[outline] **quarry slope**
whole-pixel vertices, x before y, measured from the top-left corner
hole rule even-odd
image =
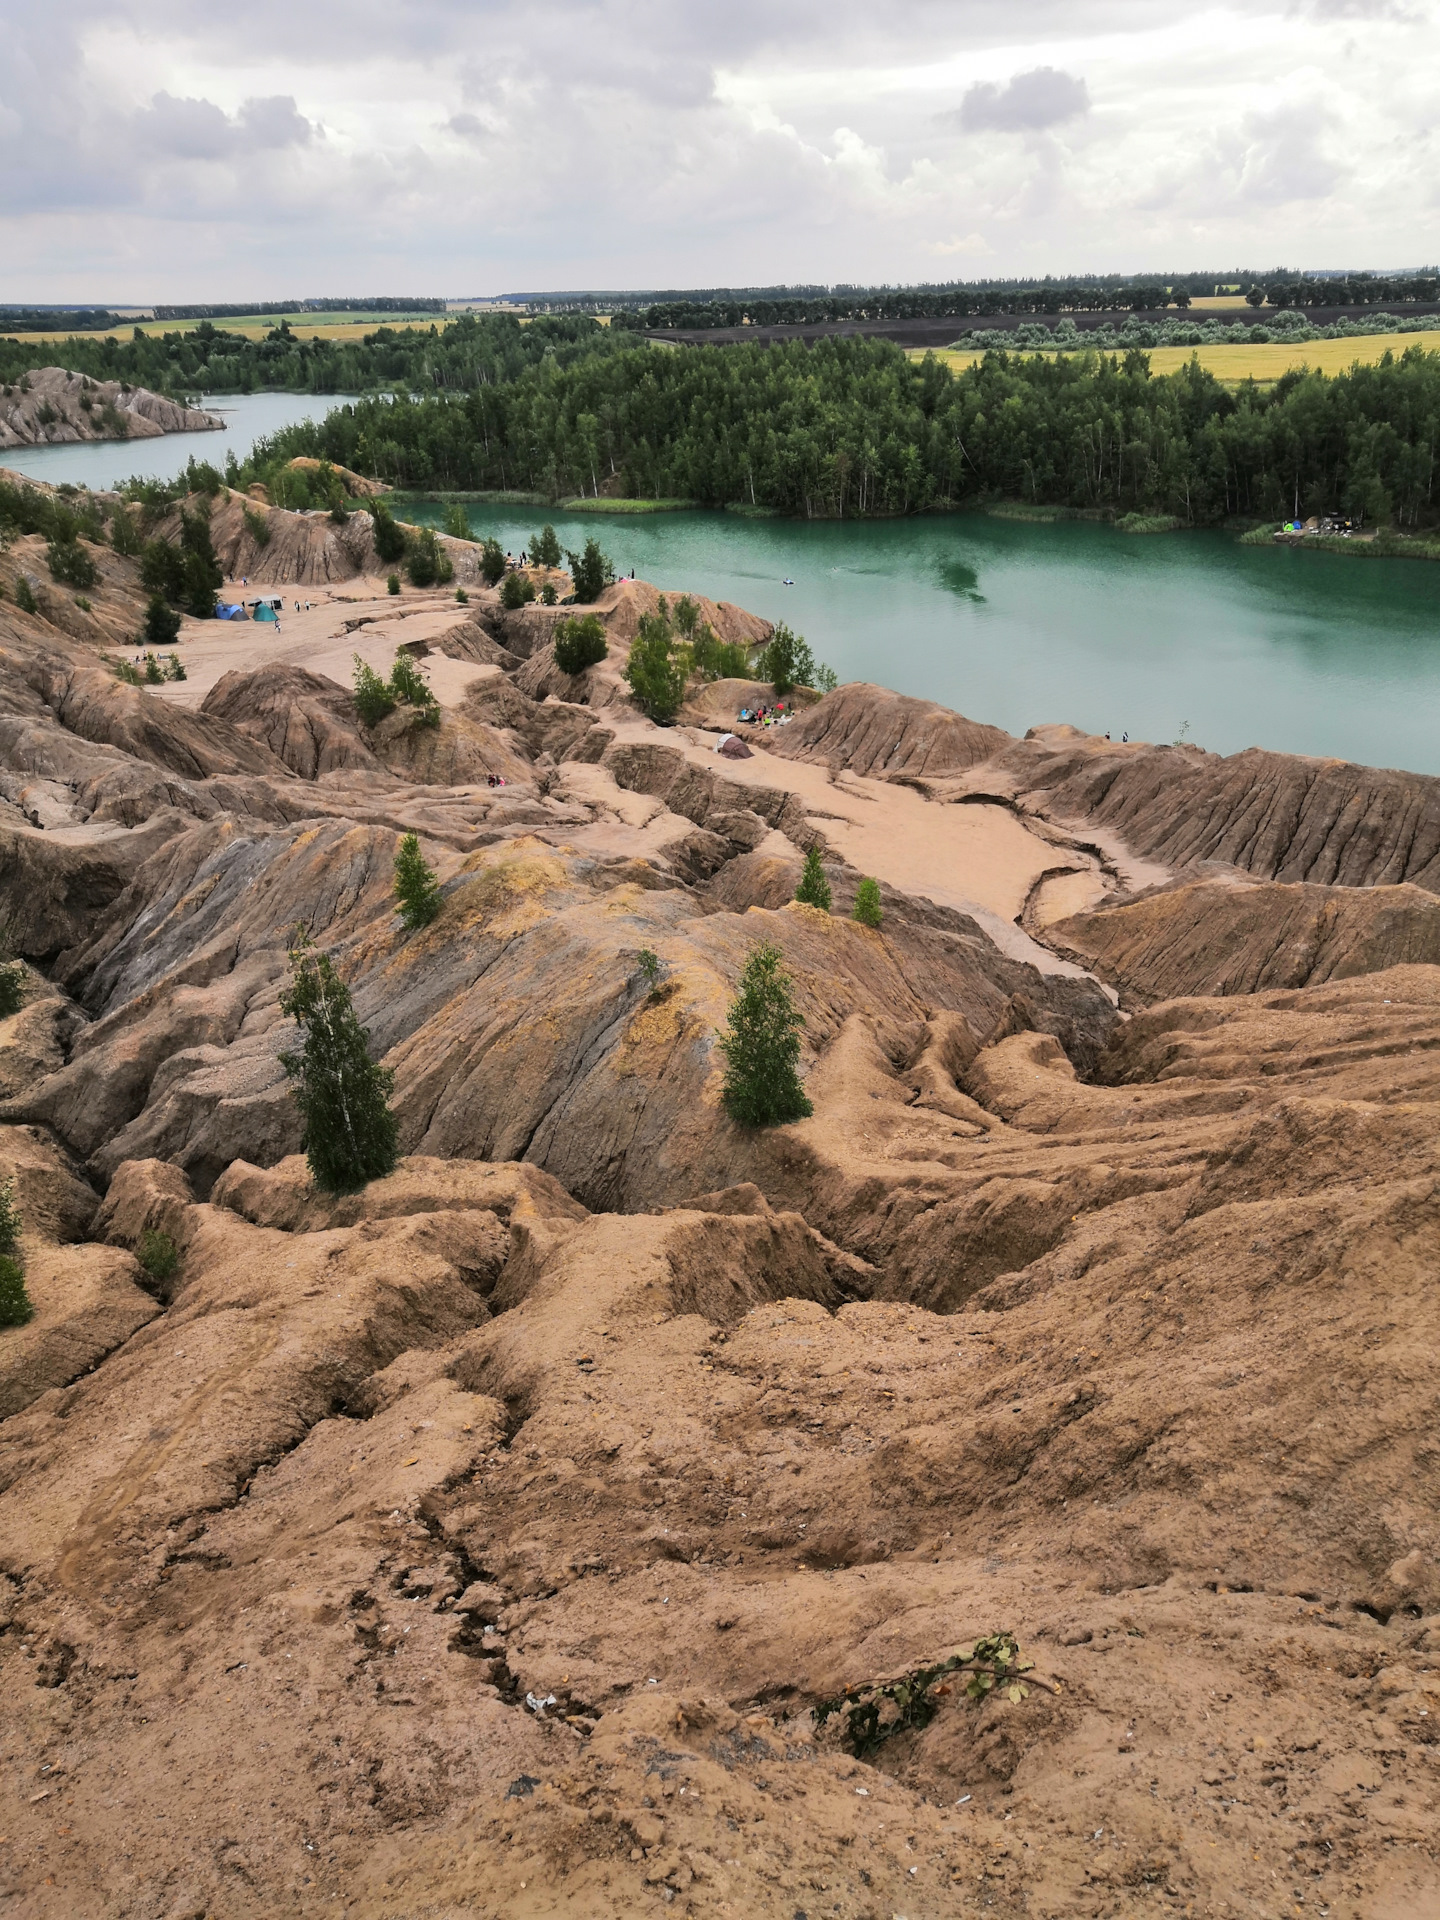
[[[0,1176],[14,1179],[35,1319],[0,1336],[0,1763],[9,1797],[0,1889],[27,1916],[576,1915],[1090,1916],[1333,1913],[1406,1920],[1439,1904],[1440,1552],[1434,1391],[1440,1238],[1440,985],[1425,779],[1256,754],[1225,760],[1040,728],[1024,741],[879,689],[843,688],[735,763],[714,754],[747,683],[696,690],[684,725],[658,730],[632,708],[620,668],[652,588],[629,582],[601,602],[611,654],[583,676],[556,678],[546,613],[405,591],[399,608],[360,570],[286,611],[281,634],[186,624],[193,683],[124,687],[85,634],[0,602],[0,902],[28,964],[26,1005],[0,1025]],[[297,926],[333,955],[394,1082],[403,1160],[357,1196],[315,1192],[278,1054],[296,1038],[277,1000]],[[750,948],[777,943],[795,983],[811,1119],[755,1135],[725,1116],[715,1039]],[[934,1718],[857,1759],[819,1703],[1006,1628],[1036,1664],[1026,1698],[938,1696]],[[360,724],[343,668],[408,644],[438,692],[440,725]],[[408,934],[391,911],[392,860],[402,832],[416,831],[444,890],[437,921]],[[793,903],[803,853],[819,848],[836,913]],[[112,555],[93,617],[122,624],[136,588]],[[862,872],[882,879],[883,927],[846,917]],[[158,1280],[137,1258],[149,1230],[173,1239],[179,1264]],[[316,536],[297,514],[271,540],[292,556]]]

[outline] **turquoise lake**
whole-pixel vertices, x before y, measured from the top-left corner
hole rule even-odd
[[[1174,740],[1188,721],[1188,739],[1225,754],[1252,745],[1440,774],[1440,564],[1249,548],[1218,532],[1131,537],[1091,523],[1024,524],[972,513],[866,523],[812,523],[701,512],[637,516],[567,515],[472,503],[472,529],[517,550],[548,518],[570,549],[594,533],[617,567],[676,591],[691,589],[791,623],[844,680],[866,678],[1016,731],[1050,720],[1147,740]],[[322,416],[345,396],[212,396],[205,404],[224,410],[227,433],[7,452],[2,462],[50,481],[105,487],[136,472],[171,477],[194,455],[217,463],[288,421]],[[401,514],[439,525],[442,507],[410,503]]]
[[[594,533],[616,566],[668,589],[697,591],[790,623],[844,681],[865,678],[1015,731],[1052,720],[1153,742],[1185,737],[1223,754],[1251,745],[1440,773],[1440,564],[1255,549],[1215,532],[1131,537],[1092,523],[1024,524],[972,513],[854,524],[746,518],[724,513],[568,517],[472,505],[472,528],[517,551],[548,517],[569,549]],[[410,505],[402,513],[439,524],[442,509]]]

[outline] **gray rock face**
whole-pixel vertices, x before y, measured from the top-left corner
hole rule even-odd
[[[30,370],[24,390],[17,382],[0,400],[0,450],[24,446],[118,439],[144,439],[167,433],[223,431],[225,423],[219,416],[189,408],[149,390],[111,381],[97,382],[87,376],[54,367]]]

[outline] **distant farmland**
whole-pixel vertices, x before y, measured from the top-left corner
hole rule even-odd
[[[1440,335],[1435,332],[1409,332],[1294,343],[1230,344],[1145,348],[1153,374],[1173,374],[1193,358],[1225,384],[1239,384],[1248,379],[1271,384],[1289,370],[1304,367],[1331,375],[1345,371],[1354,364],[1375,364],[1389,351],[1398,357],[1408,346],[1419,345],[1429,352],[1440,353]],[[935,356],[957,369],[975,363],[982,355],[979,349],[938,349]],[[912,350],[911,358],[923,357],[918,350]]]
[[[339,342],[359,340],[383,325],[398,329],[448,325],[458,314],[419,313],[409,314],[389,312],[370,314],[360,311],[332,313],[297,312],[285,315],[243,315],[216,319],[210,323],[218,330],[258,341],[285,320],[297,339],[319,338]],[[127,321],[107,332],[88,332],[78,337],[89,339],[129,339],[136,327],[151,336],[195,331],[203,322],[199,319]],[[59,341],[77,337],[73,328],[6,336],[0,323],[0,336],[28,342]]]

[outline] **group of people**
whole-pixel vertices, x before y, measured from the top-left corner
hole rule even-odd
[[[784,702],[780,701],[773,704],[741,709],[737,717],[739,723],[757,724],[764,727],[788,723],[793,717],[793,713],[788,711]]]
[[[487,785],[492,788],[505,786],[508,783],[505,777],[492,773],[487,775]]]

